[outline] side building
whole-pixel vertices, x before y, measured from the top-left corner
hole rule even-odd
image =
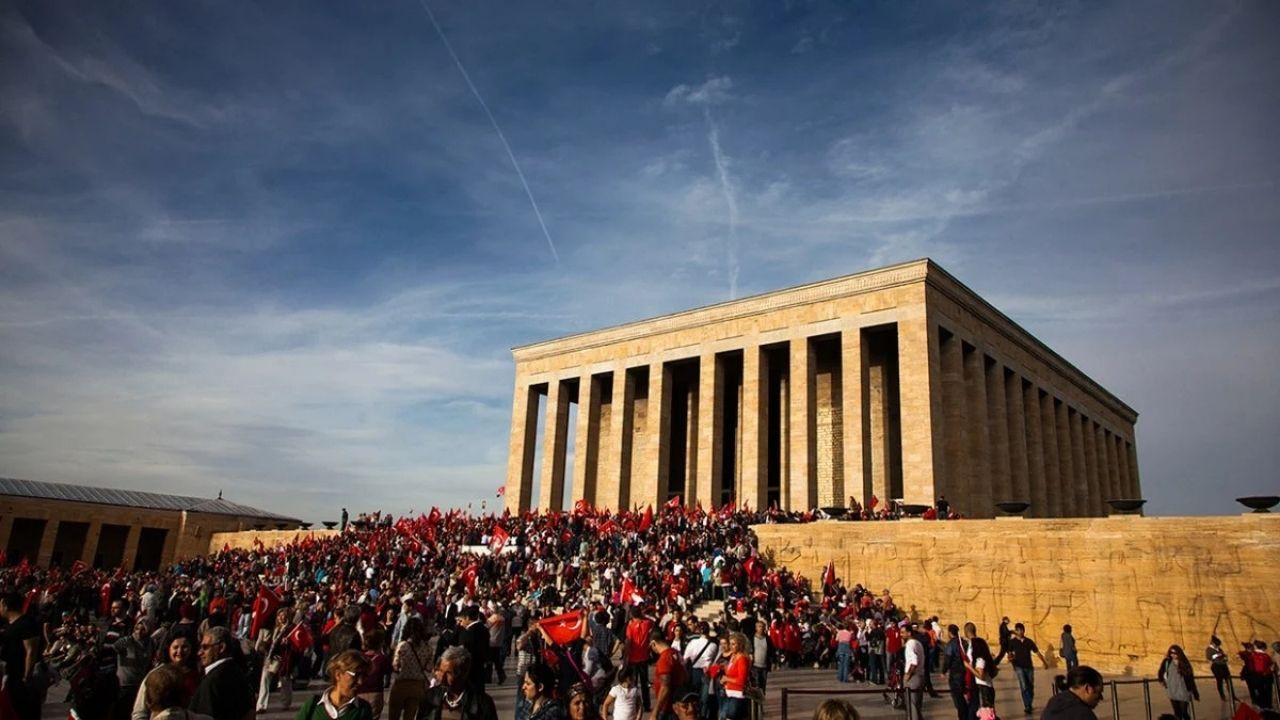
[[[5,478],[0,478],[0,545],[10,566],[25,560],[37,567],[56,565],[66,569],[78,561],[90,567],[126,567],[132,570],[153,570],[182,558],[207,554],[212,533],[272,527],[298,527],[300,520],[223,500],[192,497]]]
[[[658,504],[678,495],[687,505],[720,506],[730,502],[794,510],[891,500],[930,505],[941,495],[966,516],[992,518],[1000,501],[1026,501],[1032,517],[1105,516],[1107,500],[1141,497],[1134,432],[1137,413],[929,259],[922,260],[515,348],[515,385],[505,498],[508,509],[560,508],[581,498],[606,509]]]

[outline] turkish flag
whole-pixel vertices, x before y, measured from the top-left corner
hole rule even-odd
[[[539,621],[539,626],[556,645],[567,645],[581,637],[586,620],[584,611],[580,610],[547,618]]]
[[[873,511],[878,504],[879,500],[877,496],[873,495],[868,504],[868,508]]]
[[[496,497],[501,497],[505,495],[506,490],[505,485],[497,488],[496,493]]]
[[[823,580],[824,586],[833,587],[836,583],[837,579],[834,563],[832,559],[829,563],[824,574]]]
[[[463,574],[463,578],[467,585],[469,591],[474,594],[478,576],[478,566],[473,563]]]
[[[574,511],[575,515],[584,515],[589,514],[592,510],[591,504],[584,498],[576,501],[574,505]]]
[[[73,562],[70,568],[70,573],[74,575],[87,569],[87,565],[81,560],[77,560]]]
[[[256,640],[260,631],[281,605],[281,599],[275,591],[264,584],[260,588],[252,607],[250,634],[250,638]]]
[[[489,547],[492,554],[498,555],[505,546],[510,537],[508,532],[499,525],[494,530],[489,543]]]
[[[671,510],[675,510],[680,508],[681,504],[681,495],[676,495],[669,499],[665,504],[665,508]]]
[[[653,520],[653,510],[651,505],[646,508],[639,527],[639,532],[645,532],[651,527]]]
[[[610,519],[598,527],[598,533],[601,535],[609,534],[618,530],[617,524],[611,519]]]
[[[107,616],[110,608],[112,589],[110,582],[105,582],[100,588],[100,597],[99,614],[102,618]]]
[[[314,637],[305,623],[298,623],[288,637],[288,641],[290,645],[297,653],[302,654],[314,645]]]

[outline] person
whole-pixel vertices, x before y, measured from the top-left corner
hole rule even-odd
[[[216,720],[251,720],[254,716],[254,694],[245,673],[233,656],[235,641],[227,627],[211,627],[201,638],[198,653],[204,673],[190,705],[191,711],[210,716]]]
[[[701,715],[701,708],[699,702],[699,693],[691,688],[684,688],[678,692],[672,705],[673,713],[675,720],[697,720]]]
[[[749,715],[749,708],[745,693],[750,673],[750,660],[746,653],[748,647],[746,637],[740,632],[731,632],[727,638],[722,682],[724,693],[723,701],[720,711],[720,720],[743,720]]]
[[[765,620],[756,620],[755,625],[755,634],[751,637],[752,647],[752,660],[751,675],[752,685],[762,693],[766,690],[767,678],[773,659],[773,649],[769,640]]]
[[[815,710],[812,720],[862,720],[855,706],[848,701],[837,699],[828,699],[820,704]]]
[[[1025,627],[1023,623],[1019,622],[1014,625],[1013,636],[1008,639],[1006,650],[1019,683],[1024,712],[1029,715],[1033,713],[1034,690],[1034,668],[1032,662],[1032,656],[1038,657],[1044,666],[1048,666],[1047,660],[1040,652],[1035,642],[1025,635]]]
[[[469,674],[469,681],[474,689],[483,692],[488,679],[486,675],[489,670],[489,632],[480,616],[479,608],[473,605],[468,605],[458,614],[459,634],[459,644],[467,650],[471,658],[472,670]]]
[[[684,667],[679,655],[671,646],[661,630],[656,629],[651,632],[649,640],[650,649],[658,656],[655,665],[653,684],[654,698],[651,711],[651,720],[668,720],[672,715],[672,706],[675,690],[684,684]]]
[[[508,630],[506,616],[495,603],[490,603],[488,615],[485,620],[486,630],[488,634],[489,646],[486,664],[485,677],[487,681],[492,673],[498,685],[506,684],[506,675],[504,667],[505,657],[505,650],[507,646],[506,634]]]
[[[1256,690],[1253,701],[1259,709],[1268,710],[1273,708],[1273,701],[1276,667],[1269,653],[1265,641],[1255,640],[1252,645],[1252,650],[1247,659]]]
[[[1078,652],[1072,626],[1066,623],[1063,627],[1060,643],[1060,654],[1064,661],[1066,670],[1069,671],[1078,665]]]
[[[998,665],[1007,653],[1009,639],[1013,636],[1009,626],[1010,620],[1007,616],[1003,616],[998,629],[999,651],[993,660],[993,664]]]
[[[294,720],[372,720],[373,714],[371,705],[357,694],[358,686],[370,669],[369,663],[360,650],[348,649],[331,657],[327,669],[331,685],[301,706]]]
[[[213,720],[209,716],[191,712],[187,707],[190,702],[192,694],[183,670],[180,666],[172,664],[164,664],[154,670],[147,675],[138,695],[143,698],[143,703],[151,720]]]
[[[43,700],[41,691],[33,681],[36,667],[42,655],[42,637],[38,623],[32,616],[23,612],[24,598],[19,592],[11,591],[0,596],[0,615],[9,623],[0,636],[0,658],[4,663],[4,685],[18,720],[39,720]]]
[[[641,607],[637,605],[631,607],[630,618],[625,628],[624,639],[624,664],[636,667],[636,680],[641,693],[643,710],[647,713],[651,711],[651,701],[648,670],[650,651],[649,637],[654,627],[654,621],[645,615]]]
[[[470,673],[479,671],[467,650],[460,646],[449,646],[441,655],[437,663],[434,676],[435,684],[424,697],[416,720],[497,720],[497,712],[492,698],[482,690],[476,690],[469,678]]]
[[[836,655],[837,661],[837,682],[846,683],[850,681],[850,672],[853,659],[854,634],[847,623],[841,623],[835,638],[837,645]]]
[[[569,689],[567,705],[567,714],[568,720],[598,720],[595,713],[595,709],[591,701],[592,691],[590,687],[583,683],[576,683]]]
[[[1199,701],[1199,696],[1190,662],[1180,645],[1175,644],[1170,646],[1158,669],[1157,678],[1166,691],[1173,708],[1174,714],[1180,720],[1190,720],[1189,706],[1192,699]]]
[[[995,697],[993,682],[995,663],[985,639],[978,637],[975,624],[968,621],[964,626],[964,636],[968,642],[968,650],[965,660],[965,668],[973,677],[974,686],[970,695],[966,715],[971,720],[977,717],[977,712],[980,707],[994,707]]]
[[[960,635],[960,628],[955,624],[949,624],[947,628],[948,640],[943,650],[941,671],[946,675],[948,682],[948,689],[957,713],[957,720],[966,720],[968,711],[967,686],[967,671],[965,667],[965,659],[967,655],[968,647],[965,641]]]
[[[409,617],[402,630],[400,642],[395,647],[392,660],[392,668],[395,673],[388,696],[388,720],[414,720],[417,716],[420,705],[427,691],[427,681],[431,671],[432,652],[428,646],[424,621],[420,616]]]
[[[179,634],[173,637],[167,648],[167,662],[150,671],[153,673],[161,667],[171,666],[177,669],[185,682],[188,697],[193,696],[200,682],[201,674],[199,670],[193,645],[186,635]],[[150,713],[144,692],[139,692],[133,705],[131,716],[131,720],[147,720]],[[147,681],[145,677],[141,686],[146,687]]]
[[[118,680],[120,689],[112,714],[113,718],[120,720],[129,716],[139,693],[142,683],[150,668],[153,655],[152,641],[146,619],[140,619],[135,622],[131,633],[115,641],[113,648],[117,657],[116,663]]]
[[[1097,720],[1094,710],[1103,698],[1103,678],[1098,671],[1089,666],[1078,665],[1067,673],[1066,679],[1067,691],[1058,693],[1047,702],[1039,720]]]
[[[347,529],[349,517],[348,511],[344,506],[341,510],[341,515],[340,530],[344,531]]]
[[[526,720],[565,720],[565,710],[555,698],[557,680],[555,672],[544,663],[535,663],[527,668],[523,677],[518,700],[517,716]]]
[[[708,676],[708,668],[718,660],[720,654],[719,643],[711,636],[709,624],[702,621],[698,626],[698,632],[687,641],[683,654],[684,663],[690,670],[690,685],[700,692],[700,709],[708,718],[711,711],[710,703],[713,681]]]
[[[1205,656],[1215,680],[1216,688],[1221,700],[1228,700],[1227,692],[1230,688],[1231,678],[1228,655],[1223,651],[1221,638],[1212,634],[1210,641],[1205,650]]]
[[[357,689],[358,696],[370,704],[372,711],[372,720],[378,720],[384,707],[384,688],[390,672],[390,662],[383,649],[386,633],[382,627],[376,627],[365,633],[363,644],[365,648],[363,654],[369,666]]]
[[[287,608],[279,608],[276,613],[273,627],[260,630],[257,642],[257,649],[263,659],[256,705],[257,712],[267,712],[272,685],[279,681],[282,700],[282,710],[288,710],[292,702],[292,657],[289,636],[296,624],[291,623],[291,610]]]
[[[640,720],[642,709],[640,693],[635,680],[635,667],[627,666],[619,670],[615,683],[606,696],[600,709],[600,716],[606,720]]]
[[[917,627],[913,623],[904,644],[904,684],[907,694],[907,708],[909,720],[923,720],[923,700],[925,683],[924,678],[928,670],[925,664],[926,659],[923,640]]]
[[[353,604],[343,608],[340,621],[327,635],[328,655],[333,657],[350,649],[359,650],[363,649],[361,637],[357,625],[360,619],[361,609],[359,605]]]

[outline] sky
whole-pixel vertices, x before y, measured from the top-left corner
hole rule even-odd
[[[337,509],[406,511],[489,501],[505,479],[514,346],[928,256],[1139,412],[1136,445],[1150,515],[1237,514],[1236,496],[1280,493],[1280,201],[1280,4],[1272,2],[697,2],[388,0],[384,2],[95,2],[11,0],[0,4],[0,476],[225,498],[313,520],[336,519]]]

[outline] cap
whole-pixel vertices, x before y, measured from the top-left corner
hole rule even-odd
[[[686,687],[676,691],[674,703],[678,704],[687,703],[699,703],[700,697],[698,691]]]

